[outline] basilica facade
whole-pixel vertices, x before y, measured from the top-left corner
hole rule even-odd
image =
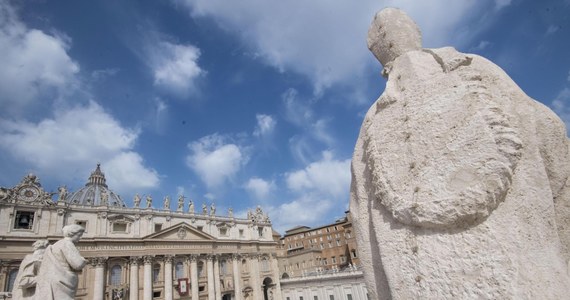
[[[77,247],[82,255],[90,262],[80,274],[76,299],[142,299],[146,300],[157,299],[238,299],[242,300],[263,299],[281,300],[280,276],[278,266],[276,242],[269,217],[259,207],[245,218],[235,218],[230,210],[224,217],[216,213],[215,206],[195,208],[193,203],[181,196],[171,204],[175,207],[172,211],[169,197],[162,199],[158,209],[149,195],[144,199],[135,194],[134,207],[127,207],[122,199],[107,186],[104,174],[98,164],[83,188],[69,193],[64,186],[56,193],[45,192],[35,174],[28,174],[17,186],[0,188],[0,284],[6,298],[13,288],[19,265],[24,256],[32,252],[31,244],[38,239],[46,239],[53,243],[62,238],[62,229],[64,225],[79,224],[85,228],[85,232]]]

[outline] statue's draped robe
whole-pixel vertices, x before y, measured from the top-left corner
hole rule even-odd
[[[569,143],[564,125],[551,110],[530,98],[496,65],[479,56],[459,53],[452,48],[412,51],[402,55],[384,68],[389,77],[384,93],[370,109],[365,117],[355,149],[352,164],[351,204],[360,257],[372,299],[568,299],[570,292],[570,279],[568,275],[570,214],[570,166]]]
[[[69,300],[74,299],[78,283],[78,277],[77,273],[85,266],[86,262],[70,239],[64,238],[53,245],[49,246],[44,253],[42,263],[38,277],[38,288],[36,292],[36,299],[41,300]]]
[[[36,288],[37,283],[36,279],[41,263],[41,258],[33,254],[28,254],[23,260],[20,265],[17,277],[16,277],[12,294],[12,299],[16,300],[25,299],[34,299]]]

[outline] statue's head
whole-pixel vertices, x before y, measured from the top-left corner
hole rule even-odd
[[[85,229],[81,226],[77,224],[73,224],[65,226],[62,230],[64,237],[69,238],[75,243],[77,243],[85,231]]]
[[[407,52],[422,49],[422,39],[420,30],[416,23],[405,13],[402,10],[394,8],[385,8],[376,14],[368,32],[368,47],[378,60],[385,66],[394,60],[399,56]]]
[[[45,239],[40,239],[42,240],[37,240],[37,241],[33,243],[32,247],[34,251],[44,249],[49,245],[49,241]]]

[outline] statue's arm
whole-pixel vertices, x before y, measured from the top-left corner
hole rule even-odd
[[[22,272],[19,282],[16,284],[18,284],[20,288],[28,288],[32,287],[36,285],[36,275],[34,272],[34,266],[35,262],[30,260],[29,261],[26,257],[22,263],[22,267],[20,271],[21,272]]]
[[[86,259],[81,256],[79,251],[72,242],[68,242],[62,250],[67,262],[71,268],[72,269],[78,271],[82,270],[84,266],[85,266],[87,262]]]

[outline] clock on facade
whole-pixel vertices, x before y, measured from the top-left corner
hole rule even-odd
[[[18,192],[18,198],[27,202],[31,202],[35,200],[39,195],[39,192],[37,188],[33,187],[23,187],[25,188],[21,188]]]

